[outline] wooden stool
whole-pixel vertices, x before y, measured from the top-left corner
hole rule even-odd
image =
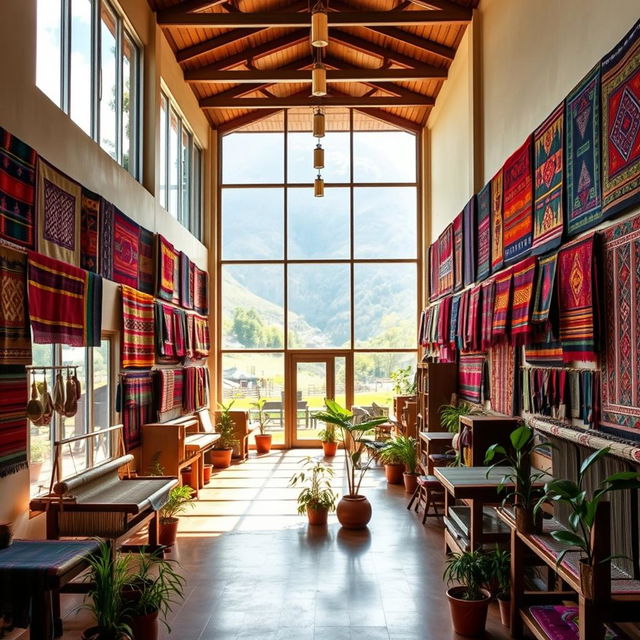
[[[416,502],[414,510],[418,513],[422,502],[424,505],[424,511],[422,520],[422,524],[425,524],[427,517],[442,517],[442,514],[438,510],[438,505],[443,506],[444,502],[444,490],[438,479],[434,476],[430,475],[420,475],[417,480],[417,486],[407,507],[410,510],[415,500]],[[429,511],[433,508],[433,512]]]

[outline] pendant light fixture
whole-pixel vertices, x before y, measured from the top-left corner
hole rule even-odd
[[[313,159],[314,157],[314,168],[319,170],[324,168],[324,150],[319,141],[314,150]]]
[[[325,135],[325,116],[323,110],[319,107],[315,109],[313,116],[313,136],[316,138],[323,138]]]
[[[326,67],[320,61],[316,61],[312,68],[312,96],[319,97],[326,96],[327,92]]]
[[[324,197],[324,181],[319,171],[314,182],[314,197]]]
[[[328,3],[326,3],[322,0],[318,0],[313,7],[311,11],[311,46],[318,48],[322,48],[328,46],[329,41],[328,22]]]

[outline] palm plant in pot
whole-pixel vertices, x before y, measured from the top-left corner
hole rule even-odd
[[[569,508],[568,528],[550,532],[553,538],[567,547],[558,555],[557,564],[559,565],[569,551],[579,551],[581,555],[580,562],[580,576],[582,591],[586,598],[593,598],[593,575],[596,568],[611,570],[607,566],[612,557],[596,559],[591,542],[593,530],[599,505],[608,494],[615,491],[631,489],[636,490],[640,488],[640,473],[629,471],[615,473],[605,478],[591,494],[583,487],[587,472],[596,462],[609,453],[611,447],[606,447],[594,452],[583,461],[579,470],[577,482],[564,479],[550,481],[545,486],[544,493],[535,508],[537,512],[545,501],[567,504]]]
[[[193,489],[187,485],[174,487],[169,493],[167,501],[164,506],[160,509],[159,518],[159,544],[167,546],[173,546],[176,541],[179,520],[178,516],[185,512],[189,508],[194,506],[193,499]]]
[[[449,602],[453,626],[456,633],[466,636],[481,636],[485,629],[488,606],[492,595],[485,587],[490,578],[491,565],[488,555],[480,550],[452,554],[448,559],[443,577],[449,585],[456,584],[448,589],[447,596]]]
[[[239,443],[234,433],[235,425],[232,417],[229,412],[235,401],[232,401],[227,405],[219,403],[220,412],[220,416],[216,424],[216,431],[220,436],[210,454],[212,462],[215,468],[228,468],[231,463],[231,459],[234,446]]]
[[[405,487],[405,491],[412,494],[416,490],[417,484],[417,479],[419,475],[417,472],[418,464],[418,444],[416,438],[400,435],[396,439],[399,455],[405,467],[403,475],[403,480]]]
[[[332,457],[336,455],[338,443],[338,436],[335,425],[329,423],[317,434],[322,444],[324,457]]]
[[[345,458],[348,488],[348,494],[342,497],[337,507],[337,516],[340,523],[343,527],[353,529],[362,529],[367,525],[371,517],[371,506],[367,498],[359,493],[361,484],[365,474],[372,462],[371,456],[365,461],[366,442],[364,437],[377,426],[386,422],[388,418],[384,417],[374,418],[354,425],[354,416],[352,412],[342,407],[332,399],[325,399],[325,410],[316,414],[316,418],[326,423],[336,425],[340,431]]]
[[[493,551],[488,553],[489,567],[489,573],[492,579],[492,590],[498,602],[502,624],[508,628],[510,625],[510,606],[511,602],[510,597],[510,589],[511,555],[507,550],[498,547]]]
[[[335,511],[337,494],[332,491],[331,483],[334,473],[332,468],[314,460],[310,457],[306,457],[302,462],[306,470],[293,475],[288,486],[304,485],[302,490],[298,496],[298,514],[307,513],[309,525],[326,525],[329,513]]]
[[[259,431],[255,436],[256,449],[258,454],[265,454],[270,452],[272,443],[272,434],[266,432],[266,428],[268,421],[268,415],[263,408],[266,402],[266,398],[259,398],[257,402],[251,404],[257,411]]]
[[[385,474],[388,484],[403,484],[403,474],[405,469],[405,465],[402,457],[401,446],[397,438],[394,438],[379,451],[379,461],[385,466]]]

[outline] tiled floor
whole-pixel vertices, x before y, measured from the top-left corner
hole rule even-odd
[[[181,519],[179,544],[171,555],[180,562],[188,583],[186,599],[169,620],[173,632],[162,637],[180,640],[448,640],[458,637],[452,632],[442,579],[443,543],[441,526],[431,519],[424,528],[415,514],[406,510],[407,497],[401,487],[387,487],[382,471],[376,468],[367,475],[363,489],[373,505],[373,517],[368,530],[353,533],[340,528],[334,516],[326,529],[307,528],[305,519],[296,514],[297,488],[286,488],[291,475],[298,470],[300,461],[309,451],[275,451],[218,473],[188,516]],[[76,640],[88,624],[86,613],[70,613],[65,621],[65,639]],[[510,637],[499,621],[497,610],[492,604],[486,638],[504,639]],[[335,458],[337,490],[343,479],[343,459]]]

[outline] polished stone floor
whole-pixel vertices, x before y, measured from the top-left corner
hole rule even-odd
[[[296,511],[297,489],[286,486],[308,450],[278,451],[256,459],[254,453],[248,462],[217,473],[191,512],[181,519],[179,541],[171,556],[179,561],[188,580],[185,602],[175,610],[169,621],[173,633],[163,632],[163,639],[194,640],[449,640],[459,637],[452,633],[442,576],[444,554],[441,524],[431,518],[423,528],[417,515],[406,510],[407,497],[401,487],[387,487],[382,470],[374,469],[367,474],[363,487],[373,506],[373,518],[367,531],[351,532],[341,529],[333,516],[327,528],[309,528]],[[87,625],[87,614],[70,612],[65,621],[65,639],[76,640]],[[496,606],[491,605],[486,638],[505,639],[511,637],[500,623]],[[341,457],[335,459],[336,489],[342,484],[344,464]],[[65,597],[67,610],[78,604]]]

